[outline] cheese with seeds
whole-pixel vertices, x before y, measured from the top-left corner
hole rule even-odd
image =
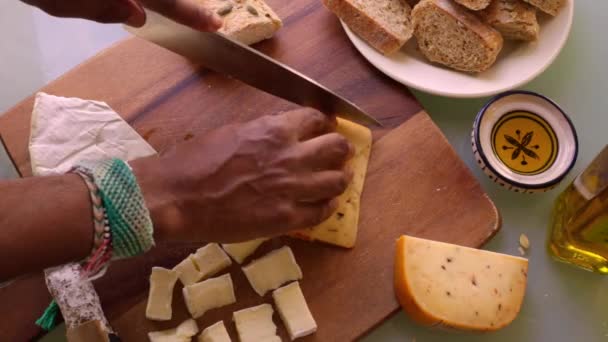
[[[336,131],[341,134],[349,140],[353,146],[355,150],[354,156],[347,162],[347,166],[353,171],[353,180],[342,195],[337,198],[338,206],[334,214],[328,219],[317,226],[292,233],[293,236],[304,239],[314,241],[316,240],[335,245],[348,248],[354,247],[357,238],[360,206],[360,201],[363,190],[372,144],[372,137],[371,132],[368,128],[343,119],[338,118],[338,125]]]
[[[148,299],[146,309],[146,318],[159,321],[166,320],[170,320],[172,317],[172,305],[173,289],[178,277],[176,271],[158,267],[153,267],[150,277],[150,285]]]
[[[511,323],[519,313],[524,297],[527,283],[528,261],[523,258],[407,236],[403,236],[398,240],[395,262],[395,288],[397,296],[404,309],[415,321],[428,326],[440,326],[473,331],[492,331],[500,329]]]
[[[180,280],[184,286],[190,285],[196,283],[202,277],[196,265],[193,260],[193,254],[190,255],[172,269],[177,272],[177,274]]]
[[[317,330],[317,325],[310,311],[298,282],[297,281],[273,291],[273,297],[280,316],[290,336],[291,340],[309,335],[313,333]]]
[[[235,323],[240,342],[258,342],[262,341],[267,342],[279,342],[281,341],[280,337],[276,335],[277,328],[272,319],[273,313],[272,305],[267,304],[263,304],[261,305],[241,310],[233,313],[233,319]]]
[[[231,340],[224,324],[222,320],[202,330],[204,331],[200,334],[198,338],[198,342],[231,342]]]
[[[188,310],[193,318],[199,318],[206,312],[212,309],[235,303],[236,301],[233,284],[230,274],[226,274],[219,277],[208,279],[199,283],[187,286],[183,288],[183,296]]]
[[[198,249],[191,258],[197,268],[200,277],[197,281],[214,275],[231,265],[232,261],[220,246],[216,243],[210,243],[205,246]]]
[[[192,319],[188,319],[175,328],[167,330],[153,332],[149,332],[148,335],[150,342],[190,342],[192,337],[197,334],[199,330],[196,322]]]
[[[259,238],[257,239],[240,243],[224,244],[222,246],[224,249],[237,263],[242,264],[245,259],[255,252],[260,245],[264,242],[268,240],[268,238]]]
[[[242,269],[253,288],[260,296],[264,296],[268,291],[273,290],[290,281],[302,279],[302,272],[296,261],[292,251],[288,246],[284,246],[269,253],[259,259],[253,261]]]

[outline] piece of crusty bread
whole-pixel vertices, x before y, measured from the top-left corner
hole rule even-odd
[[[389,54],[398,50],[411,38],[413,30],[411,23],[411,8],[406,0],[323,0],[327,8],[334,13],[347,24],[349,28],[373,47],[384,54]]]
[[[536,15],[536,8],[520,0],[494,0],[490,6],[484,10],[480,12],[482,19],[501,33],[505,39],[529,41],[533,41],[538,39],[540,28]]]
[[[556,16],[561,8],[565,5],[565,0],[524,0],[527,2],[536,7],[542,11],[553,16]]]
[[[491,1],[492,0],[454,0],[458,3],[472,10],[477,11],[484,9],[490,5]]]
[[[500,33],[482,21],[463,7],[448,0],[422,0],[413,10],[412,15],[414,26],[414,34],[417,39],[419,48],[423,55],[433,62],[445,65],[453,69],[470,72],[481,72],[493,65],[503,45],[503,39]]]
[[[218,14],[223,20],[223,26],[219,32],[246,45],[250,45],[272,37],[282,26],[282,21],[272,9],[262,0],[198,0],[202,6]]]

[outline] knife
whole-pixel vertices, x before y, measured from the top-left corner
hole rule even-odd
[[[154,12],[147,10],[147,24],[140,28],[136,28],[125,26],[126,30],[139,37],[169,50],[219,73],[225,74],[266,92],[302,106],[312,107],[326,114],[339,116],[364,125],[382,127],[377,120],[363,111],[353,103],[341,97],[312,79],[289,67],[245,45],[230,39],[218,33],[200,32],[172,21]]]

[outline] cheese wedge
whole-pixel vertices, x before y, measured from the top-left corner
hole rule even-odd
[[[290,336],[291,340],[309,335],[313,333],[317,330],[317,325],[309,309],[298,282],[297,281],[273,291],[273,297],[280,316]]]
[[[202,330],[204,331],[200,334],[198,338],[198,342],[231,342],[231,340],[224,324],[222,320]]]
[[[355,151],[353,158],[346,164],[353,172],[353,180],[342,195],[337,198],[338,206],[336,212],[329,218],[317,226],[292,233],[293,236],[312,241],[316,240],[335,245],[348,248],[354,247],[357,238],[360,206],[360,201],[363,190],[369,160],[371,152],[372,140],[371,132],[368,128],[343,119],[338,119],[337,132],[343,135],[351,142],[354,147]]]
[[[148,299],[146,309],[146,318],[153,320],[170,320],[172,317],[172,305],[173,289],[178,277],[175,271],[159,267],[153,267],[150,277],[150,285]]]
[[[253,261],[242,269],[254,290],[261,296],[264,296],[268,291],[273,290],[290,281],[302,279],[302,272],[296,261],[292,251],[287,245],[271,252],[259,259]]]
[[[197,334],[199,330],[196,321],[189,319],[181,323],[177,328],[162,331],[150,332],[148,335],[150,342],[190,342],[192,337]]]
[[[198,270],[198,273],[200,277],[198,280],[207,278],[216,274],[222,270],[228,267],[232,264],[231,260],[221,247],[216,243],[209,243],[203,247],[199,248],[192,257],[192,259]]]
[[[180,280],[184,286],[190,285],[195,283],[202,278],[198,270],[196,265],[193,260],[194,255],[190,253],[190,255],[172,269],[177,272],[177,274]]]
[[[268,238],[261,238],[257,239],[240,243],[226,244],[221,245],[224,249],[237,263],[242,264],[245,259],[255,252],[260,245],[264,242],[268,240]]]
[[[395,262],[395,284],[396,294],[403,308],[415,321],[428,326],[436,326],[475,331],[493,331],[503,328],[513,321],[519,313],[525,294],[527,279],[528,261],[522,258],[407,236],[403,236],[398,240]]]
[[[211,278],[196,284],[183,287],[183,296],[188,310],[193,318],[200,318],[206,311],[235,303],[236,301],[233,284],[230,274],[226,274],[216,278]]]
[[[273,313],[272,305],[267,304],[263,304],[261,305],[241,310],[233,313],[233,319],[235,323],[240,342],[279,342],[281,341],[280,337],[276,335],[277,328],[272,319]]]

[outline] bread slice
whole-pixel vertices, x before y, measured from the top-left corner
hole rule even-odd
[[[476,73],[487,70],[495,61],[503,46],[503,39],[499,32],[483,22],[473,14],[469,12],[463,7],[454,3],[450,0],[422,0],[413,10],[412,15],[414,26],[414,34],[417,39],[419,48],[423,55],[431,61],[444,65],[457,70]]]
[[[272,37],[282,26],[282,21],[274,11],[262,0],[199,0],[202,6],[211,10],[221,16],[224,21],[223,26],[219,32],[246,45],[250,45]]]
[[[327,8],[334,13],[347,24],[349,28],[373,47],[384,54],[390,54],[397,51],[411,38],[413,30],[411,22],[411,8],[406,0],[323,0]]]
[[[538,39],[540,28],[536,14],[536,8],[520,0],[494,0],[491,5],[480,13],[483,20],[501,33],[505,39],[514,40],[533,41]]]
[[[565,0],[524,0],[527,2],[536,7],[542,11],[553,16],[556,16],[561,8],[565,5]]]
[[[454,0],[458,3],[472,10],[477,11],[484,9],[490,5],[491,1],[492,0]]]

